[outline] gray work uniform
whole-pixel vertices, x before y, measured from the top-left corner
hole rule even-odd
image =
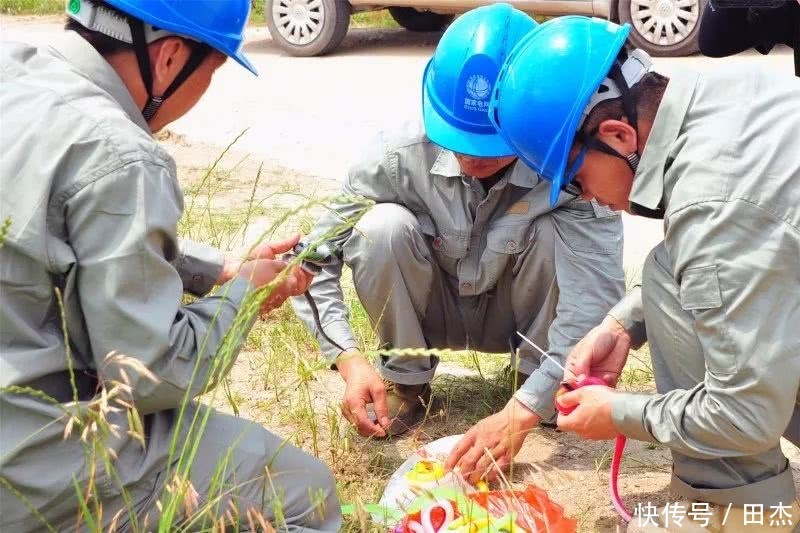
[[[613,402],[613,418],[619,430],[632,438],[663,443],[672,450],[674,465],[672,489],[687,498],[721,504],[790,504],[796,499],[791,470],[778,444],[782,433],[796,444],[800,441],[798,394],[800,383],[800,148],[800,79],[770,73],[721,71],[710,76],[684,72],[672,77],[656,116],[634,180],[630,201],[647,209],[665,208],[665,240],[647,257],[640,286],[610,313],[633,333],[637,344],[649,339],[658,395],[619,394]]]
[[[109,423],[119,424],[118,436],[111,435],[106,445],[117,457],[110,472],[99,459],[94,482],[103,507],[104,529],[124,505],[123,486],[141,519],[149,513],[151,529],[157,521],[156,501],[165,483],[172,437],[183,443],[197,406],[192,403],[180,423],[177,412],[185,394],[200,394],[216,353],[251,285],[239,277],[207,296],[221,270],[221,253],[187,242],[181,251],[175,231],[184,206],[173,159],[156,143],[121,79],[105,60],[77,34],[68,31],[51,46],[39,49],[19,43],[2,44],[0,106],[3,111],[0,216],[12,222],[0,252],[0,386],[33,387],[63,404],[74,399],[68,371],[67,349],[54,288],[61,290],[78,398],[84,406],[97,392],[98,380],[110,388],[112,380],[123,381],[122,365],[109,364],[106,357],[112,350],[138,360],[159,378],[156,383],[127,368],[134,403],[143,417],[146,449],[126,433],[130,427],[124,413],[108,413]],[[226,490],[221,509],[231,500],[243,511],[253,506],[274,521],[271,504],[281,500],[284,518],[272,522],[281,530],[336,531],[340,520],[333,479],[327,467],[254,423],[212,412],[189,478],[202,499],[208,494],[217,464],[230,452],[230,458],[222,478]],[[27,394],[12,394],[6,389],[0,396],[0,472],[2,476],[0,526],[3,531],[41,531],[43,527],[31,506],[57,531],[73,530],[79,514],[73,478],[84,491],[91,475],[78,432],[65,440],[62,407]],[[180,304],[185,290],[202,297],[187,305]],[[122,531],[129,526],[126,513],[118,525]],[[312,503],[311,488],[322,492]]]
[[[475,179],[462,176],[455,154],[428,141],[419,122],[408,122],[390,135],[381,134],[351,171],[343,188],[344,196],[362,196],[376,202],[351,231],[342,232],[333,240],[343,247],[344,261],[351,267],[355,288],[384,345],[393,348],[452,348],[504,353],[521,342],[514,332],[520,330],[560,360],[579,339],[604,316],[625,291],[622,264],[622,225],[619,215],[596,204],[565,197],[554,210],[548,204],[548,183],[517,160],[488,191]],[[562,378],[562,370],[524,343],[516,367],[529,377],[515,397],[548,421],[554,414],[553,396]],[[357,348],[340,287],[341,266],[330,266],[314,279],[310,291],[320,310],[321,323],[326,333],[344,349]],[[378,364],[385,379],[409,385],[431,382],[438,359],[434,356],[383,356]],[[320,220],[308,239],[329,234],[361,207],[355,202],[344,202]],[[315,333],[314,320],[305,299],[293,299],[297,313]],[[316,333],[324,354],[333,359],[341,352]]]

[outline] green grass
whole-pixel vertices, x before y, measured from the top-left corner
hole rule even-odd
[[[646,344],[637,350],[632,350],[628,356],[628,360],[619,381],[619,386],[625,389],[639,392],[644,391],[652,391],[654,382],[654,373],[650,353],[649,346]]]
[[[265,0],[253,0],[251,3],[251,13],[249,21],[250,24],[262,24],[266,22],[265,11],[264,12],[265,4]]]
[[[12,222],[10,218],[8,218],[0,224],[0,248],[3,244],[7,236],[10,231]]]
[[[400,26],[396,23],[387,10],[379,10],[375,11],[368,11],[355,13],[351,17],[350,28],[399,28]],[[252,5],[252,9],[249,24],[261,25],[266,23],[267,14],[265,12],[265,4],[264,0],[253,0]]]
[[[0,13],[12,15],[42,15],[63,13],[65,8],[65,3],[61,0],[0,0]]]
[[[340,416],[341,380],[320,356],[319,346],[286,304],[252,327],[236,364],[241,375],[236,382],[228,373],[236,358],[236,345],[228,341],[219,348],[211,381],[222,384],[201,397],[203,403],[249,417],[327,463],[335,475],[341,503],[377,503],[389,477],[416,445],[415,433],[403,440],[379,441],[361,438]],[[251,174],[240,161],[228,162],[236,138],[209,167],[185,187],[185,214],[179,225],[180,235],[231,249],[242,245],[246,228],[258,220],[262,239],[311,228],[321,206],[332,199],[314,200],[290,190],[266,194],[267,178],[261,167]],[[443,363],[474,371],[466,376],[438,375],[433,381],[434,403],[427,416],[432,420],[421,429],[429,439],[462,432],[479,420],[499,410],[513,392],[507,355],[445,350],[439,354]],[[221,450],[217,474],[207,505],[191,508],[191,487],[186,484],[198,441],[202,439],[205,422],[202,416],[192,422],[193,429],[184,442],[174,442],[171,464],[175,465],[164,477],[170,488],[157,495],[165,514],[156,528],[166,532],[183,515],[184,530],[217,531],[211,524],[220,515],[214,505],[224,489],[221,474],[231,457]],[[83,410],[65,413],[65,434],[84,435],[88,464],[102,463],[106,470],[113,473],[115,459],[105,451],[110,429],[103,419],[110,405],[127,410],[133,433],[140,434],[141,421],[136,410],[115,403],[126,384],[112,384],[104,400],[98,399]],[[378,345],[378,338],[364,308],[358,300],[348,271],[341,278],[355,336],[362,350],[368,352]],[[652,368],[646,348],[633,354],[620,382],[624,388],[643,389],[652,385]],[[91,531],[100,531],[101,508],[91,486],[76,486],[82,505],[81,522]],[[243,333],[266,293],[256,294],[245,303],[232,329]],[[358,517],[348,517],[342,530],[352,532],[375,532],[385,530]],[[595,458],[595,469],[606,470],[608,457],[602,454]],[[146,530],[134,520],[133,533]],[[35,391],[18,391],[40,397]],[[133,369],[136,362],[122,361]]]
[[[356,13],[351,16],[351,28],[370,28],[393,29],[401,28],[390,15],[388,10],[378,10],[376,11],[368,11]]]

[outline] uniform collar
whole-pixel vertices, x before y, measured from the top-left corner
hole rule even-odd
[[[682,71],[671,77],[658,110],[633,181],[629,201],[651,210],[656,210],[663,201],[664,193],[664,176],[667,166],[667,162],[681,129],[695,90],[699,75],[694,72]]]
[[[454,152],[444,149],[440,149],[439,153],[433,165],[430,170],[430,173],[436,175],[444,177],[461,177],[461,169]]]
[[[511,184],[516,186],[530,189],[539,183],[540,179],[536,173],[524,164],[521,160],[517,159],[508,169],[503,177]],[[454,152],[445,149],[441,149],[429,173],[444,177],[461,177],[461,171],[460,166]]]
[[[87,41],[74,31],[67,31],[55,38],[49,46],[51,52],[62,57],[89,80],[106,92],[119,104],[133,122],[150,135],[151,131],[123,81],[110,65]]]

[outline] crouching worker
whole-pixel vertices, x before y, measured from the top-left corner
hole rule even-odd
[[[253,322],[235,319],[247,295],[277,279],[278,286],[264,304],[264,312],[306,289],[311,278],[298,270],[279,275],[287,265],[274,257],[292,247],[298,238],[256,247],[247,260],[225,259],[217,250],[177,240],[176,227],[183,205],[174,162],[150,134],[186,114],[206,91],[214,73],[230,57],[255,73],[241,49],[250,0],[175,2],[160,0],[69,1],[67,31],[47,48],[5,42],[2,51],[2,162],[0,166],[2,219],[11,221],[0,252],[0,369],[2,433],[0,437],[0,527],[3,531],[136,530],[172,529],[172,516],[194,531],[212,523],[269,524],[280,531],[338,531],[340,516],[334,482],[327,467],[257,424],[200,407],[189,401],[224,377]],[[177,513],[169,503],[170,493],[181,500]],[[184,292],[199,298],[182,306]],[[215,283],[222,285],[214,295],[207,295]],[[137,408],[140,422],[126,408]]]
[[[566,17],[543,24],[520,45],[517,55],[504,66],[492,112],[501,133],[518,154],[552,182],[553,198],[569,183],[581,188],[584,196],[635,215],[664,219],[665,240],[648,254],[641,285],[571,352],[567,366],[578,376],[595,375],[614,385],[624,365],[630,345],[649,341],[658,394],[631,394],[600,386],[584,387],[560,397],[565,406],[578,405],[572,414],[559,416],[559,427],[593,439],[610,439],[619,433],[639,440],[660,443],[673,451],[672,493],[684,498],[684,511],[696,503],[710,505],[708,516],[685,516],[681,526],[662,511],[651,521],[634,519],[632,530],[658,522],[670,531],[793,531],[800,519],[792,471],[780,447],[781,436],[800,444],[800,334],[800,158],[796,147],[800,123],[800,79],[754,69],[745,76],[731,69],[705,74],[684,71],[668,79],[649,70],[649,60],[637,50],[629,55],[622,50],[630,28],[583,17]],[[551,129],[531,134],[528,123],[546,112],[552,120]]]
[[[361,195],[377,202],[352,230],[333,239],[343,248],[343,260],[351,268],[357,293],[385,348],[453,348],[502,353],[519,347],[518,330],[561,359],[600,320],[623,294],[621,217],[607,209],[564,193],[553,206],[549,201],[549,184],[515,156],[493,128],[487,115],[488,103],[501,64],[516,43],[537,25],[529,16],[503,3],[473,10],[456,20],[443,35],[423,78],[423,128],[416,122],[380,137],[350,173],[342,191],[347,195]],[[325,352],[347,383],[342,405],[344,413],[363,435],[399,435],[423,419],[431,394],[430,384],[439,361],[435,355],[389,355],[380,358],[377,370],[359,353],[343,300],[339,267],[328,267],[313,281],[310,291],[320,311],[320,325],[336,346],[321,336],[306,300],[294,299],[296,310],[316,334]],[[447,461],[474,481],[492,467],[492,457],[501,465],[509,464],[529,432],[542,421],[554,421],[553,397],[563,376],[559,368],[526,345],[521,345],[518,360],[511,360],[521,386],[502,410],[473,425]],[[335,214],[321,219],[310,237],[323,236],[355,212],[355,205],[340,205]],[[368,416],[367,404],[373,404],[376,420]],[[539,121],[531,121],[532,132]]]

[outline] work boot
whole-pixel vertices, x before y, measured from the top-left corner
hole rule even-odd
[[[418,385],[402,385],[384,379],[386,390],[388,413],[390,424],[386,431],[389,436],[398,436],[420,423],[424,418],[431,399],[431,388],[429,383]]]
[[[797,531],[797,527],[800,522],[800,506],[794,501],[780,507],[761,506],[753,505],[748,507],[720,505],[684,501],[668,504],[669,509],[665,512],[665,507],[658,508],[643,503],[640,515],[634,516],[627,528],[627,533],[754,533],[758,532],[773,533],[786,533]]]

